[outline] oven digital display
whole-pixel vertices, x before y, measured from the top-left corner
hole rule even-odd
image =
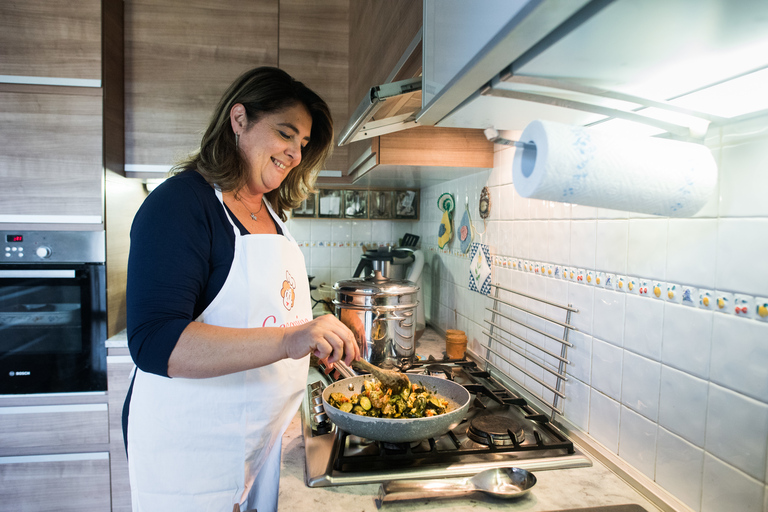
[[[7,243],[14,242],[23,242],[23,235],[19,234],[7,234],[6,237],[6,241]]]

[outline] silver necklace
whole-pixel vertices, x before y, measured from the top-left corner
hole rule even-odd
[[[254,213],[249,210],[240,197],[237,198],[248,212],[249,213],[251,218],[255,221],[257,221],[257,214],[260,213],[263,208],[264,204],[262,199],[261,205],[258,211]]]

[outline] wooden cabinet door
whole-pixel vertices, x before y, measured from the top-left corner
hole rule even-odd
[[[0,85],[0,140],[4,141],[0,155],[0,181],[3,185],[3,199],[0,203],[0,215],[56,215],[97,216],[101,218],[103,214],[102,105],[102,90],[98,88]]]
[[[6,75],[101,80],[101,0],[24,0],[24,1],[0,1],[0,75]]]
[[[46,510],[61,512],[102,512],[110,510],[109,454],[105,452],[51,455],[38,455],[0,458],[0,509],[18,512],[34,512]]]
[[[302,82],[323,98],[330,108],[336,135],[347,124],[348,115],[349,8],[350,0],[280,0],[279,39],[279,63],[281,68]],[[347,157],[347,147],[336,147],[323,169],[344,171],[348,168]]]
[[[125,53],[126,165],[172,165],[197,149],[217,102],[229,84],[243,72],[256,66],[278,64],[278,0],[256,0],[250,1],[220,0],[215,2],[200,0],[125,0]]]

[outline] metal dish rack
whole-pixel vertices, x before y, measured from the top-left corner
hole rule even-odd
[[[551,420],[554,420],[555,413],[562,415],[562,409],[557,406],[561,398],[565,400],[564,388],[568,361],[567,352],[572,345],[568,340],[569,332],[578,330],[570,324],[571,314],[579,311],[571,305],[563,305],[495,284],[490,284],[493,295],[493,306],[485,309],[491,312],[491,318],[483,320],[490,327],[482,333],[489,337],[484,356],[480,355],[486,365],[486,369],[493,367],[517,384],[551,410]],[[525,382],[515,378],[491,360],[492,355],[510,365],[551,393],[551,400],[532,390]],[[502,348],[515,353],[554,377],[554,385],[503,353]],[[560,312],[565,311],[564,322],[546,315],[548,307]],[[547,323],[563,329],[562,336],[557,336],[546,331]],[[545,328],[540,328],[530,324],[533,316],[538,318]],[[522,332],[513,332],[512,324],[522,327]],[[501,292],[511,294],[510,299],[502,298]],[[535,335],[541,338],[542,342],[530,339]],[[556,345],[552,347],[543,346],[547,343]],[[509,326],[503,325],[505,320],[509,322]],[[513,300],[519,297],[524,299]]]

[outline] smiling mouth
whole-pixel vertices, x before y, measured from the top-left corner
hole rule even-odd
[[[286,165],[285,165],[273,158],[271,158],[272,162],[278,167],[283,170],[287,169],[286,168]]]

